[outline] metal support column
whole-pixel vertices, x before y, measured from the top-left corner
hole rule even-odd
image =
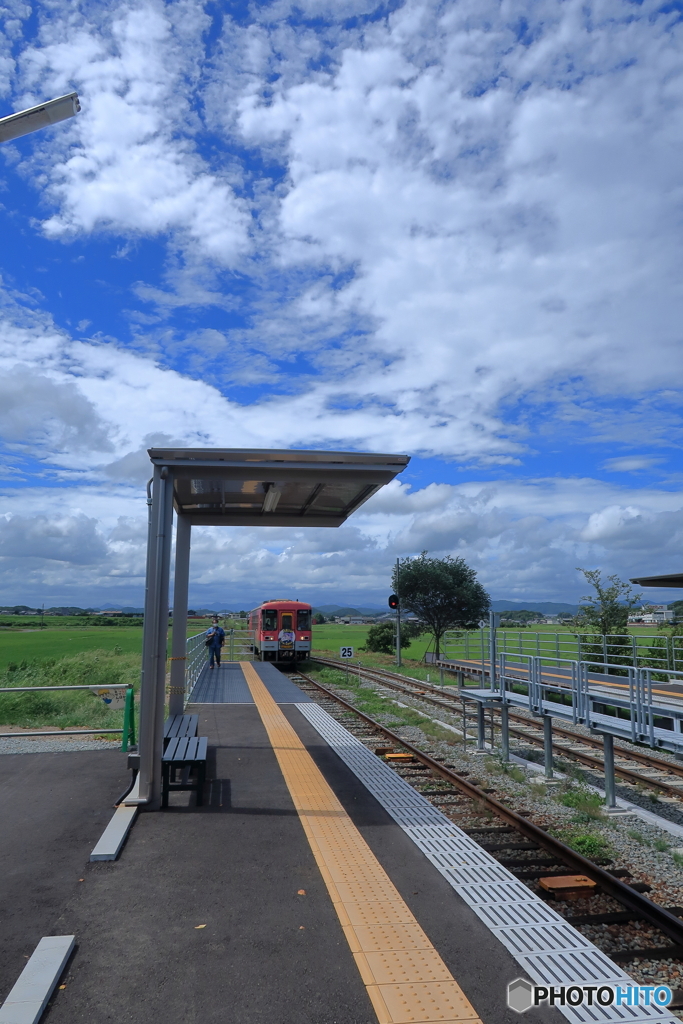
[[[509,744],[509,733],[508,710],[508,706],[502,703],[501,708],[501,754],[503,762],[506,763],[510,761]]]
[[[492,610],[490,613],[489,638],[489,664],[490,688],[493,692],[497,688],[496,673],[496,663],[497,659],[496,642],[496,615]]]
[[[485,750],[485,710],[483,701],[477,701],[477,745],[476,749],[480,751]]]
[[[169,697],[169,715],[182,714],[184,709],[186,670],[186,646],[191,526],[189,519],[182,515],[177,517],[176,528],[176,549],[175,553],[173,621]]]
[[[611,734],[603,733],[604,749],[604,768],[606,804],[608,808],[614,808],[617,806],[616,801],[615,778],[614,769],[614,756],[613,737]]]
[[[167,467],[156,467],[154,471],[147,569],[140,704],[139,750],[140,754],[140,801],[152,809],[159,809],[161,794],[161,764],[165,702],[166,649],[168,626],[168,602],[173,504],[173,481]]]
[[[396,594],[397,598],[396,619],[396,663],[398,667],[402,667],[401,644],[401,632],[400,607],[401,609],[400,596],[399,578],[400,568],[400,561],[398,557],[396,560]]]
[[[545,777],[548,779],[553,779],[553,746],[552,717],[549,715],[543,715],[544,744]]]

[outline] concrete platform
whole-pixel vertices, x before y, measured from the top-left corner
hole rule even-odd
[[[201,704],[255,704],[240,664],[236,662],[225,662],[212,670],[206,663],[194,687],[189,701],[190,705]],[[311,698],[305,694],[271,663],[257,661],[252,664],[277,704],[310,702]]]
[[[205,807],[195,808],[193,795],[174,794],[170,811],[141,814],[117,863],[88,865],[84,854],[81,872],[86,881],[73,889],[52,929],[55,934],[76,934],[78,948],[49,1011],[49,1024],[163,1020],[169,1024],[216,1024],[231,1020],[246,1024],[376,1024],[376,1017],[255,705],[218,703],[200,706],[199,732],[210,737],[210,760]],[[505,1006],[506,984],[521,973],[519,966],[295,707],[284,705],[285,714],[361,834],[485,1024],[511,1024],[519,1018]],[[557,1010],[544,1008],[527,1013],[528,1020],[560,1024]]]
[[[114,803],[131,777],[126,767],[126,755],[118,751],[99,750],[9,754],[0,758],[0,1003],[8,995],[43,936],[65,934],[56,923],[79,888],[90,853],[112,816]]]

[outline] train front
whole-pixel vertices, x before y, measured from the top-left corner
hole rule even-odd
[[[263,604],[260,609],[260,633],[259,654],[262,661],[268,660],[284,662],[294,662],[298,660],[304,660],[310,656],[311,644],[311,628],[312,610],[311,605],[296,601],[271,601]]]

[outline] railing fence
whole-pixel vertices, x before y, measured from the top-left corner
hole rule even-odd
[[[595,671],[626,675],[626,668],[648,668],[658,672],[683,672],[683,637],[659,633],[650,635],[603,635],[583,633],[515,631],[496,629],[497,650],[500,654],[540,658],[546,661],[569,660],[587,664]],[[488,660],[489,644],[489,628],[474,631],[449,631],[444,635],[443,654],[448,659],[484,662]]]
[[[209,651],[205,643],[207,638],[206,631],[187,638],[186,647],[186,665],[185,688],[186,700],[188,699],[209,656]],[[254,631],[248,630],[236,629],[233,628],[226,630],[225,643],[222,649],[222,658],[226,661],[240,661],[253,660]]]

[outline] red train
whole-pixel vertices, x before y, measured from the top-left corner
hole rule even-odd
[[[288,600],[272,600],[264,603],[250,612],[249,627],[254,633],[254,654],[262,661],[272,661],[293,662],[306,659],[310,655],[312,636],[312,609],[309,604]]]

